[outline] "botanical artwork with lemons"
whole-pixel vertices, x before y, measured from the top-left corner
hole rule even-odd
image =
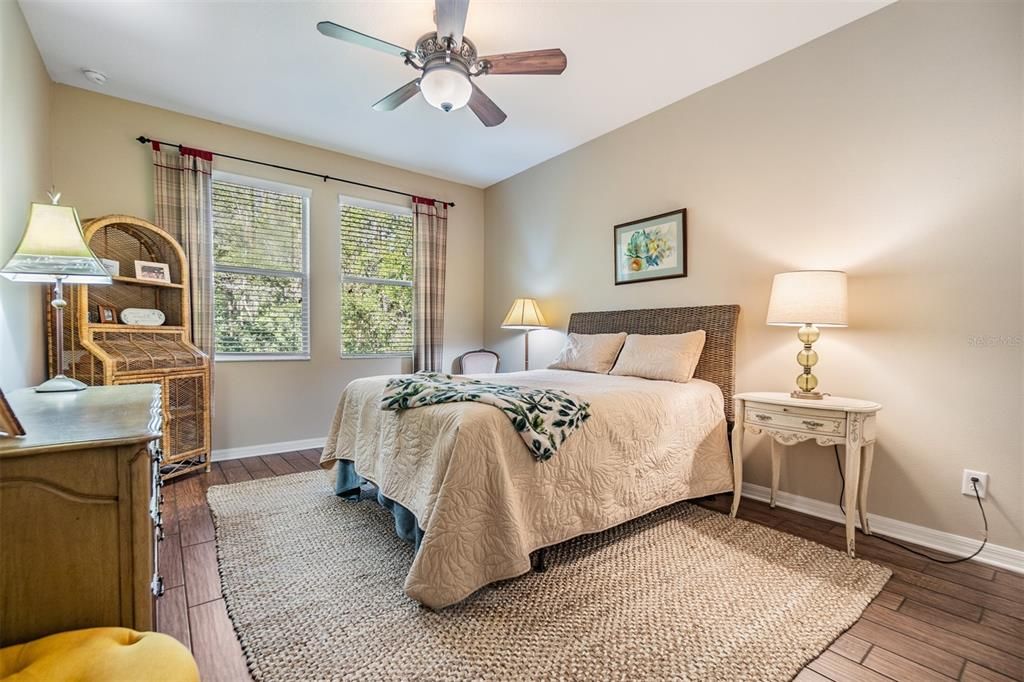
[[[624,254],[630,271],[634,272],[671,267],[675,267],[677,263],[677,251],[674,245],[675,231],[675,223],[666,223],[648,228],[637,230],[628,235],[628,240],[624,248]]]
[[[686,209],[680,210],[615,226],[615,237],[616,285],[647,280],[686,276]]]

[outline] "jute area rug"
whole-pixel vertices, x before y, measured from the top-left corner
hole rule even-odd
[[[435,613],[406,597],[402,588],[414,549],[395,536],[389,514],[371,501],[347,502],[334,496],[323,472],[310,472],[210,488],[208,498],[214,514],[223,593],[255,681],[362,679],[373,680],[788,680],[850,626],[887,581],[891,571],[803,539],[682,502],[604,533],[578,538],[548,551],[548,570],[486,587],[462,603]]]

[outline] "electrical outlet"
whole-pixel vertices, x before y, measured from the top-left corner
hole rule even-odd
[[[972,484],[971,478],[975,477],[979,479],[977,485],[978,494],[982,498],[986,497],[989,478],[988,473],[970,470],[964,470],[962,481],[962,494],[969,496],[974,497],[974,488]]]

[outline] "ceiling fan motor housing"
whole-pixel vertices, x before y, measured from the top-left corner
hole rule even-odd
[[[464,65],[468,71],[471,67],[477,63],[478,53],[474,43],[464,36],[459,44],[453,46],[449,53],[449,40],[432,32],[423,35],[417,41],[415,47],[415,54],[425,66],[430,62],[440,59],[445,59],[450,55],[451,59]]]

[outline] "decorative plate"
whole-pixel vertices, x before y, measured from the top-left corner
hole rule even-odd
[[[120,316],[123,323],[131,325],[154,326],[159,326],[164,324],[166,317],[162,311],[155,309],[131,308],[122,309]]]

